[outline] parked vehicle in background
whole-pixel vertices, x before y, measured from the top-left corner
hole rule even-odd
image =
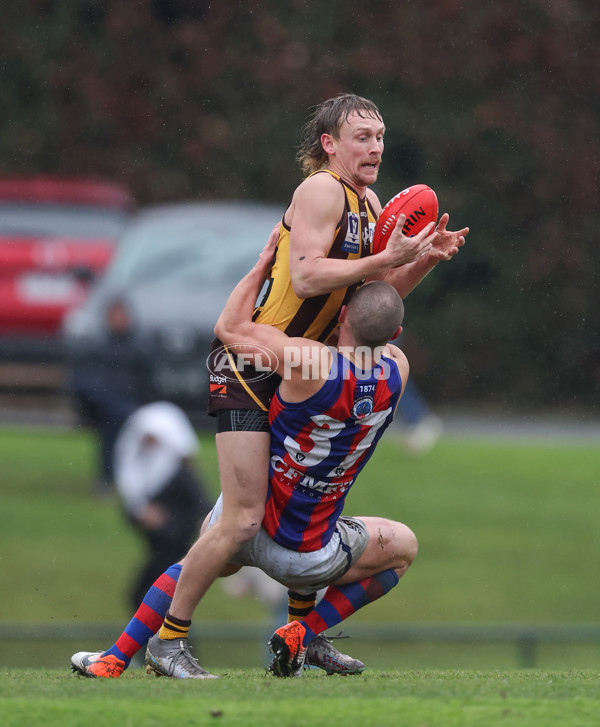
[[[208,389],[207,357],[215,323],[233,287],[255,262],[271,231],[283,213],[283,208],[272,205],[244,202],[204,202],[163,205],[141,212],[124,232],[111,264],[84,304],[70,312],[65,318],[63,330],[71,377],[85,369],[98,379],[104,368],[113,374],[104,377],[106,396],[111,395],[111,387],[120,386],[136,399],[138,405],[157,400],[168,400],[181,406],[197,426],[208,423],[205,413]],[[128,316],[131,330],[125,339],[124,320]]]
[[[62,321],[67,310],[83,302],[94,279],[101,275],[111,259],[116,241],[134,210],[134,200],[128,189],[115,183],[101,180],[36,176],[0,178],[0,361],[46,362],[58,360],[60,356],[59,340]]]

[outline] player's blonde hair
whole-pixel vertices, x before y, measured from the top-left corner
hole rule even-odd
[[[356,290],[349,301],[347,311],[347,320],[357,345],[367,346],[373,348],[384,345],[390,341],[403,321],[404,315],[404,307],[402,299],[394,287],[383,281],[374,281],[363,285]]]
[[[326,133],[338,138],[341,126],[351,113],[355,112],[363,118],[369,117],[382,121],[382,117],[375,103],[365,98],[349,93],[344,93],[327,100],[316,106],[313,113],[302,129],[301,142],[298,149],[297,157],[305,177],[320,169],[327,163],[328,157],[321,144],[321,135]]]

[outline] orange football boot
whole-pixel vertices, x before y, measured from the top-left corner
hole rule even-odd
[[[280,677],[301,677],[306,656],[307,648],[301,644],[306,631],[305,627],[298,621],[293,621],[275,631],[268,643],[271,651],[275,655],[269,669],[274,675]]]
[[[92,678],[116,678],[120,677],[125,669],[125,662],[119,659],[114,655],[102,656],[103,652],[78,652],[71,657],[71,671],[85,677]]]

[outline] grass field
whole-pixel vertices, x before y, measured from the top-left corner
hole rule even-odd
[[[156,727],[218,724],[224,726],[299,727],[363,725],[374,727],[597,727],[600,710],[600,683],[597,672],[587,671],[443,671],[377,672],[356,677],[327,677],[315,672],[306,673],[302,679],[276,680],[260,670],[231,670],[218,681],[190,682],[152,678],[138,673],[130,673],[118,680],[86,680],[67,676],[64,671],[39,670],[0,670],[0,711],[3,727],[43,724],[52,727],[92,724],[96,727],[113,727],[117,724],[129,727]]]
[[[390,595],[355,615],[344,628],[351,633],[353,625],[392,623],[495,623],[574,624],[598,623],[600,536],[596,521],[600,506],[600,448],[592,445],[495,442],[446,436],[426,458],[409,459],[391,439],[381,445],[351,493],[346,510],[347,514],[383,515],[404,521],[416,531],[421,551],[413,568]],[[68,663],[70,652],[84,648],[101,648],[119,634],[109,630],[130,617],[126,601],[128,578],[142,558],[141,544],[122,517],[115,500],[96,500],[91,494],[95,445],[87,432],[47,431],[1,429],[0,438],[1,483],[0,548],[4,588],[0,590],[0,625],[11,634],[18,624],[47,624],[75,628],[79,623],[106,622],[108,635],[99,643],[32,643],[4,640],[0,666],[53,667]],[[361,644],[352,650],[376,670],[442,668],[507,669],[516,665],[513,644]],[[197,612],[194,624],[203,634],[202,623],[241,621],[257,624],[257,634],[270,615],[252,598],[232,599],[225,596],[221,584],[216,584]],[[550,669],[595,668],[599,660],[598,643],[541,645],[537,665]],[[259,665],[259,647],[240,648],[201,644],[209,669]],[[217,468],[213,440],[205,436],[198,464],[217,494]]]

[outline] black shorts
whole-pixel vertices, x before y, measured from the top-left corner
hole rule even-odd
[[[260,432],[270,432],[268,412],[256,409],[224,409],[217,411],[214,415],[217,419],[217,433],[233,431]]]
[[[259,371],[245,362],[240,367],[235,357],[224,354],[224,347],[218,339],[213,339],[208,360],[209,370],[209,394],[207,411],[210,416],[218,416],[220,412],[227,410],[239,410],[263,412],[267,417],[271,399],[281,379],[277,374]],[[248,431],[256,431],[253,424]]]

